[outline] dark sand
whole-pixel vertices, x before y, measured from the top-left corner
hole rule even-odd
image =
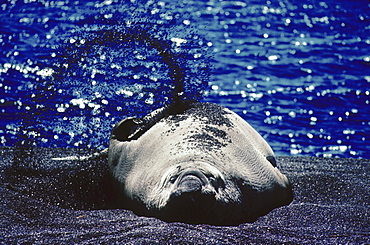
[[[278,157],[278,165],[282,172],[288,175],[293,184],[295,195],[294,201],[288,206],[278,208],[253,223],[248,223],[237,226],[192,225],[181,223],[167,223],[155,218],[139,217],[130,211],[114,208],[114,200],[107,172],[106,159],[102,157],[90,162],[68,161],[52,161],[51,158],[78,154],[85,155],[92,151],[73,149],[32,148],[28,150],[1,147],[0,171],[1,175],[0,224],[0,244],[115,244],[288,244],[370,244],[370,238],[370,190],[370,160],[299,157]]]

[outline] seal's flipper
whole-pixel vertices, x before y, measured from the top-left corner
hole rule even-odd
[[[112,131],[111,139],[115,139],[121,141],[127,141],[136,140],[154,125],[167,116],[176,114],[184,111],[191,106],[191,101],[178,101],[177,103],[173,103],[164,107],[155,110],[142,118],[128,117],[116,124]]]
[[[112,131],[111,139],[116,139],[120,141],[130,141],[131,139],[131,137],[130,136],[136,131],[138,126],[141,124],[139,119],[138,119],[134,117],[128,117],[116,124]]]
[[[275,167],[277,167],[276,158],[273,156],[267,156],[266,159]]]

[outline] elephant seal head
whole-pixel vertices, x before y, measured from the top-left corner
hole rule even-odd
[[[289,180],[277,168],[274,155],[270,147],[260,135],[246,122],[236,114],[225,108],[215,104],[205,103],[194,103],[180,109],[162,108],[141,119],[127,118],[116,125],[112,133],[108,155],[110,168],[123,201],[122,207],[129,208],[139,214],[157,217],[166,221],[180,221],[190,223],[204,223],[220,225],[234,225],[246,222],[253,222],[259,217],[266,214],[276,207],[289,204],[292,200],[293,194]]]

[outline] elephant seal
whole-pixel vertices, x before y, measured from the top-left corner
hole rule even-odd
[[[253,222],[259,217],[266,214],[277,207],[289,204],[292,200],[293,196],[291,185],[287,177],[278,170],[273,151],[263,138],[245,121],[235,113],[219,105],[210,103],[188,102],[158,109],[141,119],[133,118],[124,119],[115,126],[112,132],[108,152],[108,159],[110,170],[119,190],[123,207],[128,208],[141,215],[154,216],[169,222],[176,221],[191,223],[205,223],[217,225],[235,225],[246,222]]]

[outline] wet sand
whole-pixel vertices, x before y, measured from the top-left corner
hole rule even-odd
[[[232,226],[193,225],[182,223],[167,223],[152,217],[139,217],[131,211],[117,208],[114,203],[115,198],[110,181],[105,156],[91,161],[54,161],[50,158],[73,155],[86,155],[93,152],[88,150],[53,148],[35,148],[25,149],[2,147],[0,153],[1,198],[0,203],[0,243],[15,244],[35,243],[40,244],[114,244],[260,244],[370,244],[370,176],[370,160],[304,157],[278,157],[278,168],[292,180],[295,196],[294,200],[290,205],[275,209],[255,222]]]

